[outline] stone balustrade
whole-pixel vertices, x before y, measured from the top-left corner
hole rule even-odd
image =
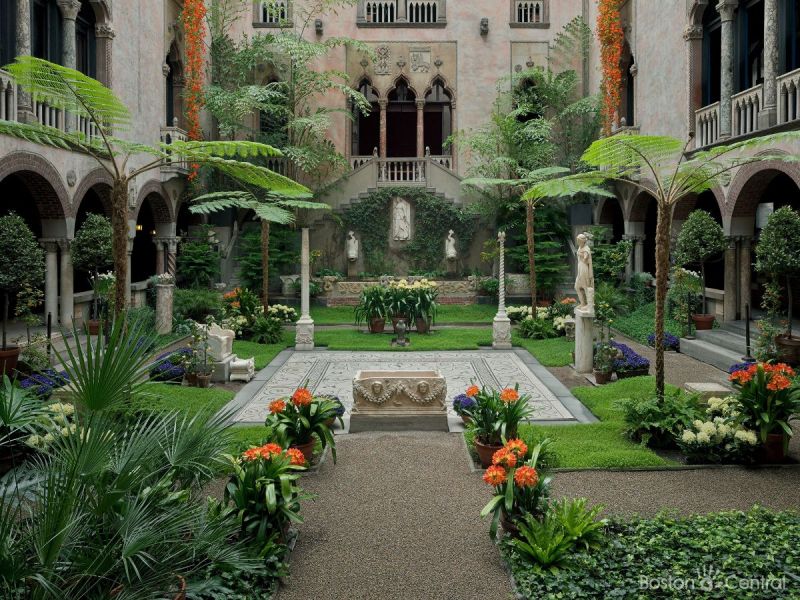
[[[161,127],[160,132],[160,139],[162,144],[169,145],[176,141],[188,141],[188,133],[184,130],[174,125],[170,127]],[[188,165],[186,161],[182,159],[174,159],[168,156],[163,162],[161,168],[162,173],[184,173],[188,172]]]
[[[354,170],[358,169],[367,164],[373,160],[374,156],[370,155],[368,156],[351,156],[350,160],[351,168]]]
[[[17,121],[17,86],[14,78],[7,72],[0,70],[0,120],[13,121]]]
[[[778,101],[778,124],[785,124],[797,120],[800,116],[800,68],[777,77]]]
[[[357,26],[391,26],[399,24],[405,24],[409,26],[422,25],[434,25],[443,26],[446,21],[446,0],[360,0],[357,10]]]
[[[424,184],[426,180],[426,167],[427,159],[411,158],[412,159],[398,158],[390,159],[378,159],[378,184],[393,184],[397,183],[410,184]]]
[[[288,171],[289,164],[288,160],[284,157],[275,157],[267,159],[265,166],[272,171],[281,175],[285,176],[289,176]]]
[[[33,111],[37,120],[41,125],[58,129],[62,131],[66,131],[66,123],[64,111],[60,109],[51,106],[43,101],[33,100]]]
[[[719,140],[720,130],[720,102],[716,102],[712,104],[697,110],[695,114],[696,118],[697,147],[704,147],[715,143]]]
[[[453,157],[445,155],[439,155],[435,156],[430,156],[431,161],[432,161],[450,170],[453,170]]]
[[[732,105],[733,125],[733,135],[737,136],[742,135],[746,135],[758,130],[759,126],[758,119],[761,108],[763,105],[763,83],[736,94],[731,98]]]

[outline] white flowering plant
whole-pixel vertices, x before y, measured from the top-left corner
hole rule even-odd
[[[171,285],[175,283],[175,279],[173,275],[167,272],[168,273],[163,273],[155,276],[156,284],[161,285]]]
[[[36,450],[45,451],[57,438],[76,434],[77,426],[74,421],[75,407],[69,403],[56,402],[48,405],[32,426],[34,432],[24,441],[28,446]]]
[[[512,322],[521,322],[527,318],[532,316],[532,310],[530,306],[509,306],[506,311],[509,318]]]
[[[735,395],[724,398],[709,398],[705,419],[696,419],[690,426],[685,428],[676,439],[677,444],[692,463],[747,463],[753,460],[759,441],[756,432],[747,428],[741,424],[741,406]]]
[[[279,320],[285,323],[295,323],[298,319],[298,315],[296,310],[292,307],[280,304],[273,304],[268,307],[268,316]]]

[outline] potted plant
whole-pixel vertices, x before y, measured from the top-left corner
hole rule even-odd
[[[412,284],[408,299],[408,308],[410,317],[414,320],[417,331],[421,334],[428,333],[431,324],[436,315],[437,309],[438,290],[435,283],[426,279],[423,279]]]
[[[329,428],[333,428],[336,420],[338,420],[342,428],[344,428],[343,417],[346,411],[345,407],[337,395],[322,395],[317,398],[323,400],[329,400],[335,404],[334,413],[325,421],[325,425]]]
[[[551,477],[542,477],[537,465],[543,451],[549,443],[547,439],[542,441],[530,453],[526,443],[519,439],[511,439],[492,455],[492,465],[484,472],[483,480],[495,489],[495,495],[481,511],[481,518],[493,514],[490,530],[491,537],[495,540],[498,524],[502,523],[505,531],[513,535],[518,533],[514,521],[524,515],[531,515],[539,519],[546,511],[550,490]]]
[[[391,281],[386,294],[387,310],[392,322],[394,333],[397,334],[397,325],[400,320],[404,320],[408,326],[410,324],[409,320],[410,304],[409,302],[411,289],[406,279],[402,279],[398,281]]]
[[[763,457],[765,462],[772,463],[780,462],[784,459],[792,429],[789,423],[800,415],[800,388],[795,383],[796,372],[787,364],[753,363],[730,374],[729,379],[739,391],[738,400],[741,407],[740,418],[743,425],[758,432],[759,438],[763,446]]]
[[[595,345],[594,353],[593,372],[597,384],[601,385],[610,383],[614,368],[614,362],[617,358],[618,352],[609,342],[601,342]]]
[[[502,447],[504,440],[516,437],[519,423],[531,416],[533,410],[529,404],[529,397],[518,393],[518,385],[513,388],[508,387],[498,391],[472,385],[466,390],[465,395],[475,400],[475,406],[461,410],[471,421],[470,427],[474,434],[474,444],[482,465],[485,468],[491,465],[493,454]]]
[[[329,427],[326,423],[331,417],[336,417],[340,409],[340,403],[326,397],[315,398],[309,389],[303,387],[297,388],[289,399],[277,399],[270,403],[269,408],[270,413],[267,417],[265,422],[285,444],[298,449],[304,454],[308,462],[312,460],[315,441],[315,436],[320,439],[323,449],[329,445],[335,463],[336,459],[336,451],[334,438]]]
[[[692,314],[692,319],[697,330],[710,330],[713,326],[715,316],[707,312],[706,283],[706,262],[725,251],[727,243],[722,226],[707,212],[703,210],[696,210],[691,213],[683,224],[677,237],[675,257],[677,263],[685,266],[689,264],[699,264],[700,268],[702,303],[701,314]]]
[[[195,323],[192,326],[192,340],[190,344],[191,351],[186,360],[185,373],[188,385],[203,388],[209,388],[213,368],[209,361],[208,352],[209,348],[208,339],[208,329]]]
[[[85,221],[77,231],[71,245],[71,251],[74,268],[88,273],[90,283],[94,292],[91,318],[87,320],[87,326],[90,335],[97,335],[100,329],[101,311],[101,301],[109,297],[115,281],[111,280],[111,288],[99,290],[99,286],[105,286],[108,282],[100,280],[100,272],[111,268],[113,264],[112,245],[112,227],[109,219],[104,216],[96,214],[89,214]]]
[[[12,374],[16,368],[20,350],[18,346],[8,344],[7,337],[8,319],[11,300],[27,285],[38,286],[44,281],[44,252],[24,220],[15,213],[12,212],[0,218],[0,293],[2,293],[2,344],[0,348],[0,374]]]
[[[667,299],[671,307],[673,320],[681,324],[685,331],[684,335],[691,335],[691,328],[694,323],[691,315],[698,314],[699,304],[698,300],[703,291],[703,283],[699,274],[679,266],[672,269],[670,287],[667,295]]]
[[[793,281],[800,273],[800,255],[795,250],[795,244],[800,243],[800,215],[790,207],[781,207],[770,216],[766,225],[762,230],[756,249],[756,270],[779,280],[782,278],[786,285],[788,312],[787,324],[785,333],[776,337],[775,342],[782,360],[794,364],[800,364],[800,339],[792,336],[793,302],[792,287]]]
[[[113,304],[113,295],[115,286],[116,278],[113,272],[99,273],[92,277],[91,280],[93,291],[94,318],[87,321],[87,330],[89,335],[98,335],[100,331],[102,321],[108,307]]]
[[[385,322],[387,315],[387,289],[379,285],[374,285],[365,288],[362,293],[358,304],[355,308],[355,319],[357,324],[367,322],[370,333],[383,333],[385,326]]]
[[[461,418],[464,423],[468,424],[472,422],[471,418],[469,415],[469,411],[475,407],[476,403],[475,399],[465,394],[459,394],[453,398],[453,409]]]
[[[619,379],[629,378],[648,375],[650,366],[650,361],[637,353],[627,345],[612,341],[610,345],[622,355],[613,360],[612,368]]]

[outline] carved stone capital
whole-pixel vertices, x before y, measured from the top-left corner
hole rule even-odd
[[[162,73],[165,78],[168,77],[171,71],[171,67],[166,63],[162,63]]]
[[[378,101],[379,107],[382,111],[386,110],[388,106],[388,99],[384,98],[380,98]]]
[[[72,240],[64,238],[58,238],[60,239],[53,240],[58,246],[62,253],[69,252],[70,250]]]
[[[99,23],[95,25],[95,31],[96,37],[101,38],[112,39],[116,36],[115,31],[110,23]]]
[[[717,4],[716,8],[723,22],[729,21],[733,21],[737,7],[738,9],[739,0],[720,0]]]
[[[75,21],[76,19],[81,7],[81,2],[78,0],[57,0],[57,5],[61,12],[63,19]]]
[[[417,99],[416,102],[416,106],[417,110],[423,110],[426,103],[424,99]]]
[[[703,29],[702,25],[692,24],[694,25],[689,25],[685,28],[683,34],[684,41],[701,40],[703,37]]]

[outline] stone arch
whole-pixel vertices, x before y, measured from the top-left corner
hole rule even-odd
[[[99,186],[103,188],[104,193],[100,194],[106,216],[110,216],[111,212],[111,201],[110,192],[113,185],[113,179],[109,173],[102,167],[98,167],[86,175],[81,181],[73,195],[71,217],[77,217],[82,202],[86,194],[94,187]]]
[[[688,8],[688,26],[697,26],[702,25],[704,14],[709,5],[708,0],[693,0]]]
[[[69,194],[57,170],[50,162],[40,155],[28,152],[15,152],[5,157],[0,163],[0,182],[10,175],[25,173],[24,181],[33,196],[37,199],[36,206],[41,219],[65,219],[69,212]]]
[[[404,75],[399,75],[392,83],[390,88],[387,89],[385,96],[387,98],[396,90],[401,82],[405,83],[410,92],[412,92],[417,99],[425,96],[421,96],[411,82],[409,78]]]
[[[141,209],[146,199],[150,201],[154,222],[161,224],[174,222],[174,217],[172,207],[169,197],[161,182],[156,180],[149,180],[139,191],[135,211],[132,216],[135,221],[138,217]]]
[[[445,91],[449,96],[451,100],[451,103],[455,104],[456,98],[456,91],[452,88],[448,82],[446,77],[441,74],[436,74],[430,81],[422,96],[422,98],[426,97],[432,90],[437,81],[441,83]]]
[[[800,168],[796,164],[777,160],[769,160],[763,162],[755,163],[742,167],[736,175],[728,193],[728,215],[733,218],[753,216],[758,205],[762,194],[777,174],[783,174],[790,178],[800,190]]]
[[[673,219],[679,221],[684,221],[695,208],[699,194],[691,194],[681,199],[673,208]],[[726,214],[726,205],[724,192],[717,186],[716,186],[707,191],[712,194],[719,210],[720,216],[724,218]]]
[[[641,222],[645,221],[650,203],[656,203],[657,201],[654,194],[644,189],[639,188],[631,197],[628,204],[626,218],[627,221]],[[654,189],[655,186],[652,187],[645,185],[648,189]]]
[[[620,240],[625,235],[624,226],[624,217],[623,204],[619,198],[601,198],[597,203],[594,222],[600,225],[611,226],[611,241],[616,242]]]

